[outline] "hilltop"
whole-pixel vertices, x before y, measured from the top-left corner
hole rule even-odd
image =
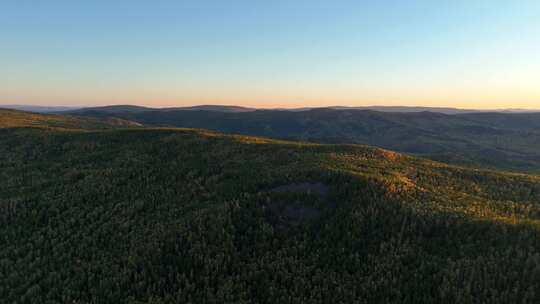
[[[454,303],[458,302],[533,303],[540,301],[540,178],[536,176],[457,167],[368,146],[320,144],[235,135],[196,129],[139,128],[96,130],[20,127],[33,125],[34,114],[27,114],[25,125],[0,129],[0,303],[92,302],[111,303],[329,303],[369,302],[374,303]]]
[[[110,125],[98,120],[90,118],[74,117],[65,115],[51,114],[42,114],[17,110],[5,109],[0,108],[0,128],[38,128],[55,130],[56,129],[72,130],[93,129],[101,129],[110,127]]]
[[[257,109],[245,107],[237,106],[211,105],[205,105],[182,107],[154,108],[130,105],[110,105],[112,106],[95,107],[83,108],[67,111],[71,114],[81,114],[86,115],[89,113],[95,113],[122,114],[148,112],[159,112],[182,111],[209,111],[227,113],[236,113],[257,111]]]
[[[0,108],[25,111],[39,113],[50,113],[70,111],[76,110],[81,108],[82,107],[62,106],[46,106],[28,105],[24,105],[10,104],[8,105],[0,104]]]
[[[82,117],[77,117],[70,115],[52,114],[38,113],[16,110],[0,108],[0,128],[34,128],[56,130],[89,130],[110,129],[116,127],[141,127],[142,124],[124,119],[113,117],[99,118],[101,119]]]

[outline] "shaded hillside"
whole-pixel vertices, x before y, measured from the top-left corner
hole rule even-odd
[[[508,129],[522,131],[540,131],[540,113],[475,113],[473,114],[462,115],[464,118],[478,122],[490,127]]]
[[[344,106],[342,107],[339,106],[335,107],[329,107],[337,110],[367,110],[383,112],[404,113],[425,112],[429,111],[430,112],[446,114],[455,114],[472,113],[481,112],[478,110],[470,110],[454,108],[444,107],[425,107],[403,106],[375,106],[353,107],[348,107]]]
[[[366,146],[344,145],[323,145],[226,135],[202,130],[142,129],[84,132],[46,131],[42,129],[5,128],[0,130],[0,303],[402,303],[539,303],[540,296],[540,177],[459,168]]]
[[[239,113],[227,113],[211,111],[151,110],[134,113],[121,111],[112,113],[91,109],[78,111],[76,115],[98,117],[118,117],[138,122],[150,126],[168,126],[211,129],[224,132],[327,143],[359,143],[372,145],[402,152],[411,153],[450,163],[521,171],[540,172],[540,113],[505,114],[501,113],[483,113],[450,115],[428,112],[406,113],[386,113],[373,111],[320,109],[296,112],[290,111],[272,111],[268,110]]]
[[[180,107],[170,108],[166,108],[166,110],[184,110],[189,111],[198,110],[205,111],[226,112],[252,112],[257,110],[254,108],[252,108],[237,106],[215,105],[198,105],[200,106]]]

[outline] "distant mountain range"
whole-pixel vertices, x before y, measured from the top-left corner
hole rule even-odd
[[[118,105],[98,107],[81,107],[59,106],[45,106],[23,105],[0,105],[0,108],[14,109],[40,113],[49,113],[79,110],[89,111],[94,110],[105,112],[131,112],[154,111],[199,110],[221,112],[252,112],[258,110],[273,110],[299,112],[317,109],[354,110],[369,110],[383,112],[410,113],[415,112],[431,112],[447,114],[485,113],[487,112],[502,113],[525,113],[540,112],[540,110],[516,109],[502,109],[484,110],[464,109],[445,107],[384,106],[370,106],[354,107],[342,106],[320,107],[284,108],[257,108],[226,105],[204,105],[181,107],[173,107],[155,108],[131,105]]]
[[[423,112],[431,112],[447,114],[455,114],[478,113],[486,113],[490,112],[501,113],[519,113],[540,112],[540,110],[516,109],[494,109],[486,110],[464,109],[445,107],[418,107],[396,106],[377,106],[355,107],[350,107],[339,106],[335,107],[329,107],[335,109],[342,109],[346,110],[349,109],[370,110],[384,112],[396,112],[400,113]]]
[[[44,107],[16,106],[23,109],[45,112],[52,112],[85,118],[116,126],[203,128],[222,132],[325,143],[343,143],[366,144],[406,153],[414,154],[449,163],[530,172],[540,172],[540,112],[520,112],[520,110],[502,110],[498,112],[488,112],[447,108],[401,107],[378,107],[356,108],[342,107],[286,109],[258,109],[235,106],[207,105],[188,107],[162,108],[153,108],[130,105],[115,105],[111,106],[74,109],[63,107]]]
[[[233,113],[250,112],[255,111],[258,109],[236,106],[208,105],[193,106],[187,107],[178,107],[156,108],[145,107],[141,106],[127,105],[114,105],[112,106],[96,107],[84,108],[80,108],[71,110],[71,113],[78,113],[80,112],[85,113],[89,112],[112,113],[110,114],[119,113],[139,113],[151,111],[161,111],[165,112],[172,111],[207,111],[229,113]]]
[[[156,109],[128,106],[109,107],[80,109],[67,112],[71,115],[107,120],[114,118],[146,126],[201,128],[224,132],[294,140],[300,140],[325,143],[347,143],[366,144],[402,152],[415,154],[450,163],[485,166],[495,168],[532,172],[540,172],[540,113],[493,113],[475,112],[447,114],[426,111],[392,112],[342,108],[337,109],[325,108],[297,111],[271,110],[238,110],[227,108],[227,111],[207,110],[208,108],[196,108]]]

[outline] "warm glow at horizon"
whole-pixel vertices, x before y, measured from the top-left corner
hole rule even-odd
[[[458,1],[433,3],[422,1],[397,1],[385,4],[360,1],[315,1],[307,3],[281,0],[270,3],[255,3],[243,0],[230,2],[200,1],[161,1],[157,3],[119,0],[113,3],[97,0],[85,4],[63,0],[53,3],[5,3],[0,12],[0,35],[3,45],[0,58],[0,104],[16,104],[86,106],[125,104],[165,107],[218,104],[265,108],[284,108],[342,106],[405,106],[448,107],[468,109],[500,109],[507,108],[540,109],[540,8],[540,1]]]
[[[18,96],[14,95],[1,102],[0,104],[26,104],[46,106],[88,106],[123,105],[127,104],[152,107],[172,107],[202,105],[232,105],[259,108],[291,108],[341,106],[359,107],[366,106],[399,106],[422,107],[442,107],[485,110],[494,109],[518,109],[540,110],[540,93],[536,92],[524,93],[517,90],[497,90],[478,92],[474,90],[448,91],[432,89],[420,92],[400,91],[393,89],[394,94],[385,94],[367,90],[364,94],[345,90],[345,95],[339,96],[335,90],[329,94],[320,90],[312,92],[301,92],[296,95],[292,92],[271,93],[255,91],[247,91],[243,93],[238,93],[223,91],[210,96],[187,95],[161,94],[154,92],[145,97],[141,94],[123,94],[104,96],[100,98],[94,94],[83,94],[75,98],[52,94],[45,98],[41,96]]]

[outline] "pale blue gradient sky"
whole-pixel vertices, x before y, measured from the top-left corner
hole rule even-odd
[[[460,1],[280,1],[164,1],[2,0],[0,4],[0,104],[82,105],[131,104],[162,106],[201,104],[236,104],[261,107],[290,107],[336,105],[404,105],[449,106],[468,108],[540,108],[540,1]]]

